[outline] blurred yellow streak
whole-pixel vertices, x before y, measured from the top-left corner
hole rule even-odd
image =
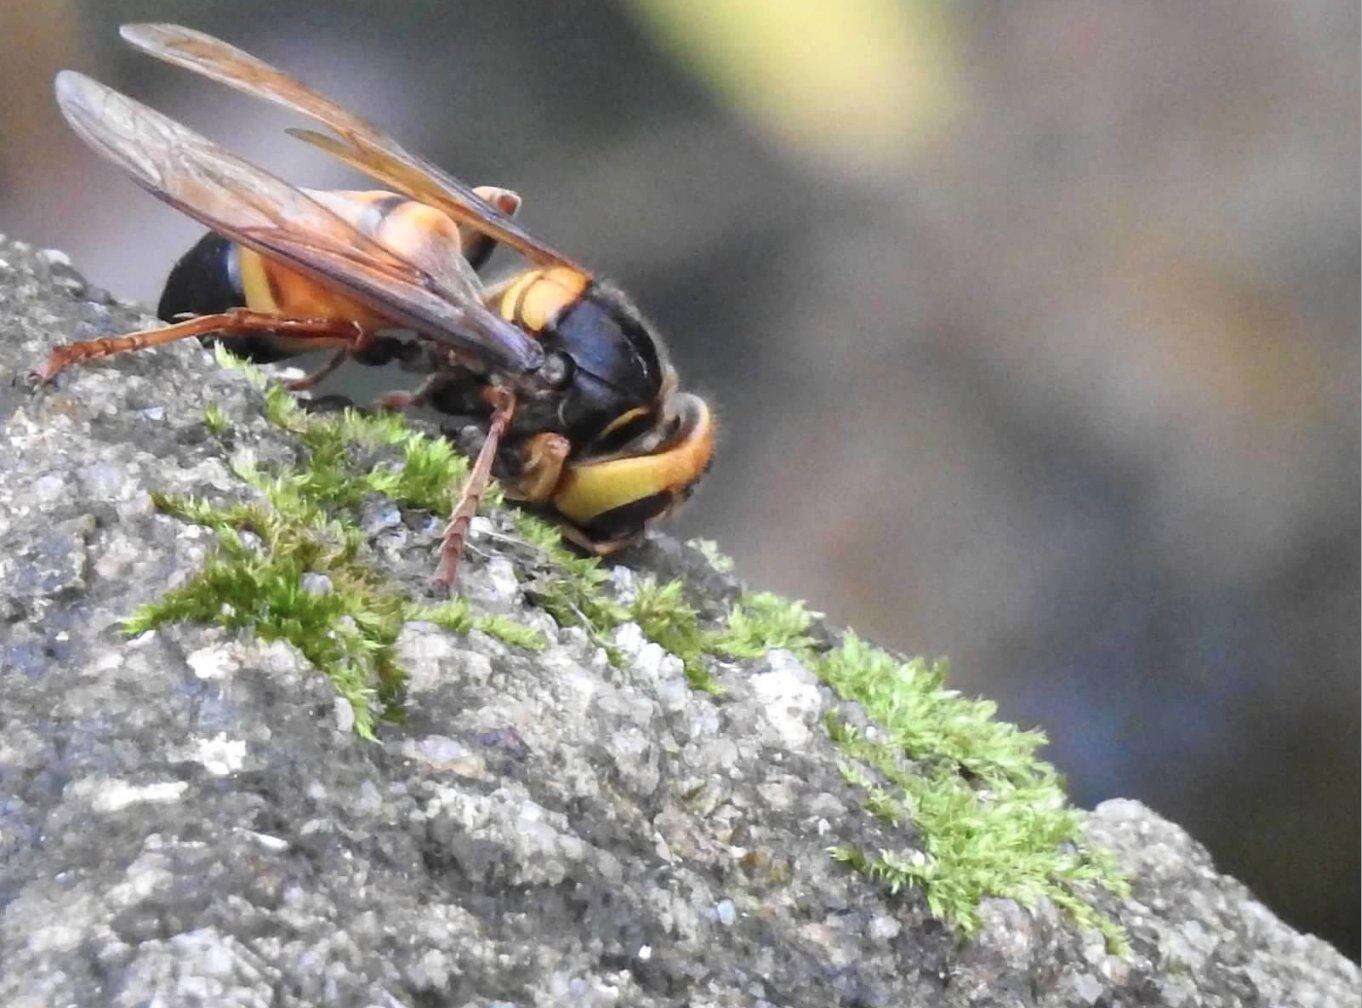
[[[902,151],[942,124],[955,107],[953,6],[916,0],[625,0],[659,45],[721,95],[722,99],[788,143],[874,162]]]

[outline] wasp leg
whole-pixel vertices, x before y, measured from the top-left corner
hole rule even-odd
[[[519,453],[521,462],[519,470],[512,479],[504,481],[507,495],[518,500],[540,503],[548,500],[560,481],[563,465],[570,451],[571,445],[567,438],[559,434],[548,432],[542,432],[527,438]]]
[[[343,320],[309,319],[289,319],[248,309],[233,309],[222,313],[203,316],[160,328],[125,335],[69,344],[54,348],[42,368],[34,374],[40,382],[49,382],[66,367],[114,354],[163,345],[185,338],[213,333],[242,334],[265,331],[305,340],[321,348],[332,346],[348,350],[363,342],[365,331],[357,323]]]
[[[485,492],[498,445],[513,415],[516,403],[514,394],[508,389],[493,387],[487,392],[493,406],[486,440],[479,453],[459,501],[452,512],[440,546],[440,560],[434,579],[437,585],[447,589],[453,585],[471,521]]]
[[[436,372],[425,379],[415,390],[410,392],[400,391],[389,392],[374,400],[373,405],[374,409],[385,409],[399,412],[426,406],[432,397],[455,380],[453,376],[447,372]]]
[[[495,239],[465,225],[459,227],[464,257],[476,272],[485,265],[496,245]],[[520,208],[521,200],[517,193],[499,187],[487,186],[479,186],[474,189],[475,194],[504,213],[507,217],[514,217]]]
[[[636,544],[642,539],[642,532],[616,539],[599,541],[591,539],[575,527],[566,523],[560,523],[558,529],[563,538],[577,546],[597,556],[606,557]]]
[[[350,354],[349,350],[343,348],[335,351],[332,355],[321,367],[299,379],[291,380],[284,383],[285,387],[291,391],[302,391],[310,389],[336,370],[340,365]]]

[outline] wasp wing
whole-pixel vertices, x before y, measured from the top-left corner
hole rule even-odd
[[[319,121],[338,134],[339,139],[309,131],[289,130],[291,134],[324,150],[361,171],[383,181],[405,195],[445,211],[457,222],[467,225],[511,247],[539,265],[564,265],[586,274],[581,267],[531,235],[464,184],[426,160],[405,150],[392,137],[297,80],[238,48],[206,34],[180,26],[165,24],[128,24],[119,29],[124,40],[158,58],[193,71],[247,93],[273,102]]]
[[[121,167],[149,192],[213,229],[269,257],[281,260],[346,292],[396,323],[501,367],[520,372],[532,371],[542,360],[542,350],[534,340],[484,307],[479,287],[448,270],[439,279],[362,234],[339,216],[283,181],[142,104],[81,74],[63,70],[56,78],[56,100],[72,128],[96,151]]]

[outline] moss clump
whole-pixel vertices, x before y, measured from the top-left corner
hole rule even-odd
[[[724,630],[712,639],[709,650],[713,653],[739,659],[754,659],[773,649],[783,648],[806,655],[815,642],[807,632],[816,615],[806,609],[802,603],[785,600],[771,593],[746,593],[732,607]]]
[[[508,644],[532,651],[543,651],[547,646],[547,641],[539,631],[501,615],[475,614],[464,600],[455,598],[435,606],[412,606],[406,612],[406,619],[429,622],[456,633],[465,634],[476,629]]]
[[[595,644],[603,649],[613,664],[620,665],[623,658],[608,638],[608,633],[627,619],[627,608],[605,591],[604,586],[610,579],[597,557],[579,555],[564,545],[561,534],[554,526],[526,511],[516,510],[510,516],[518,537],[515,542],[530,552],[531,579],[526,588],[527,594],[562,626],[580,627]]]
[[[128,634],[138,634],[170,622],[188,619],[253,630],[266,640],[287,639],[329,677],[354,710],[356,732],[370,738],[377,718],[392,710],[406,676],[395,662],[394,646],[403,623],[424,618],[462,633],[477,629],[517,647],[540,651],[547,645],[541,633],[505,617],[472,613],[461,599],[431,607],[414,602],[364,561],[365,540],[355,523],[353,509],[373,494],[383,494],[407,506],[449,511],[468,466],[444,441],[409,430],[399,417],[348,412],[321,417],[309,416],[279,385],[265,388],[265,417],[272,423],[299,436],[307,451],[299,466],[266,473],[247,452],[232,459],[233,472],[264,497],[253,503],[221,505],[186,497],[152,495],[159,509],[214,530],[219,548],[195,577],[135,613],[123,625]],[[355,462],[356,450],[397,447],[400,458],[366,467]],[[332,590],[316,594],[303,587],[307,574],[326,574]],[[259,372],[221,352],[218,358],[245,372],[259,388]],[[227,423],[223,413],[205,411],[205,423],[215,431]]]
[[[746,596],[735,605],[725,630],[710,647],[740,659],[754,657],[775,646],[793,649],[841,699],[858,703],[877,727],[873,738],[832,715],[824,725],[844,756],[842,771],[847,780],[863,792],[866,810],[897,827],[912,823],[921,837],[922,851],[870,853],[846,846],[832,849],[832,856],[886,885],[893,893],[913,884],[922,888],[932,913],[969,935],[978,928],[978,905],[985,896],[1009,897],[1028,907],[1044,896],[1065,910],[1079,926],[1101,931],[1114,951],[1125,949],[1124,932],[1083,898],[1097,886],[1124,897],[1129,889],[1108,853],[1083,845],[1079,812],[1067,806],[1061,776],[1036,754],[1046,739],[996,719],[992,702],[966,699],[947,687],[945,662],[903,661],[847,633],[838,648],[819,654],[808,634],[813,615],[802,605],[766,593]]]
[[[204,409],[203,422],[210,433],[216,436],[224,434],[230,428],[230,422],[226,415],[216,403],[211,403]]]
[[[702,554],[713,569],[721,573],[730,573],[734,567],[734,561],[719,550],[717,543],[712,540],[697,538],[686,541],[687,545],[695,549]]]
[[[123,626],[133,636],[169,622],[195,620],[235,628],[250,627],[265,640],[286,639],[327,675],[354,710],[356,732],[372,738],[375,711],[393,702],[403,678],[393,659],[393,646],[403,621],[404,601],[357,559],[362,539],[352,530],[295,506],[286,496],[291,488],[281,480],[278,494],[267,494],[268,503],[220,507],[193,498],[153,495],[154,501],[165,513],[212,528],[220,546],[200,573],[156,602],[141,607]],[[308,573],[324,573],[332,582],[332,591],[314,594],[303,586]],[[257,545],[242,534],[249,532],[259,540]]]
[[[723,690],[704,661],[704,656],[713,650],[715,638],[713,634],[702,627],[697,611],[685,600],[683,583],[677,579],[662,585],[650,578],[641,581],[636,594],[627,611],[627,618],[638,624],[647,637],[681,660],[687,680],[692,688],[715,695],[722,694]]]

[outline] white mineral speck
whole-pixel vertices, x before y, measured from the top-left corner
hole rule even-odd
[[[497,556],[490,559],[483,569],[489,586],[499,599],[508,603],[514,601],[519,591],[519,583],[516,577],[513,564],[504,557]]]
[[[431,690],[457,669],[457,662],[460,652],[451,639],[432,624],[421,622],[412,622],[404,625],[394,647],[398,660],[408,671],[408,691],[414,694]]]
[[[268,834],[247,830],[246,833],[257,843],[266,850],[277,852],[281,852],[289,849],[289,844],[285,839]]]
[[[43,503],[57,500],[65,496],[67,489],[66,480],[59,474],[48,474],[34,481],[32,485],[32,497],[36,502]]]
[[[810,739],[811,729],[821,708],[821,697],[813,675],[790,652],[777,650],[768,655],[764,664],[769,670],[755,675],[750,679],[758,707],[769,723],[779,742],[792,749],[802,747]]]
[[[1095,1004],[1104,992],[1103,986],[1097,978],[1087,973],[1069,977],[1067,985],[1070,991],[1081,1003],[1089,1005]]]
[[[616,628],[613,635],[613,643],[623,656],[632,661],[649,642],[644,635],[638,624],[631,622],[626,622]]]
[[[610,569],[610,576],[620,600],[626,603],[631,602],[637,594],[637,577],[631,569],[620,565],[616,565]]]
[[[232,644],[218,644],[199,649],[188,654],[186,661],[198,679],[222,679],[238,665]]]
[[[889,941],[897,937],[901,931],[901,924],[893,918],[883,915],[877,915],[871,919],[867,928],[870,939],[877,941]]]
[[[72,261],[68,254],[58,249],[50,248],[38,251],[35,256],[40,260],[49,265],[58,265],[68,267],[72,267]]]
[[[180,781],[155,783],[147,785],[135,786],[122,781],[113,780],[107,782],[100,786],[91,803],[93,809],[98,812],[115,812],[134,804],[146,802],[168,802],[178,800],[188,786],[187,782]]]
[[[335,723],[337,730],[343,733],[348,733],[353,729],[355,722],[355,714],[352,704],[345,698],[338,695],[333,699]]]
[[[223,776],[240,770],[244,764],[246,749],[246,741],[228,738],[226,733],[219,733],[211,738],[200,738],[194,746],[189,758],[203,765],[208,772],[216,776]]]

